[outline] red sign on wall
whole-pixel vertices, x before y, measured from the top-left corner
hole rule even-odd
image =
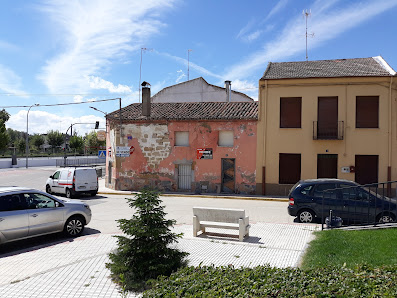
[[[197,159],[213,159],[213,155],[212,148],[198,148],[197,151]]]

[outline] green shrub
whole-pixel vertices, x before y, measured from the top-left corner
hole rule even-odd
[[[169,247],[179,239],[183,234],[176,234],[171,232],[170,228],[175,224],[175,220],[166,220],[163,206],[157,191],[146,189],[135,195],[135,199],[127,198],[129,206],[136,211],[131,219],[124,219],[118,220],[119,226],[126,236],[114,236],[118,238],[118,246],[117,250],[109,255],[111,262],[105,265],[110,269],[113,280],[120,284],[123,290],[141,290],[147,288],[147,281],[156,278],[161,275],[168,276],[173,272],[186,265],[185,258],[188,254],[177,249]]]
[[[224,267],[186,267],[168,277],[159,277],[156,281],[152,281],[152,288],[143,293],[143,297],[272,297],[276,296],[283,297],[397,297],[397,266],[391,266],[376,268],[362,265],[352,269],[344,267],[328,267],[306,270],[295,268],[279,269],[266,266],[260,266],[253,268],[243,268],[237,269],[232,266]]]

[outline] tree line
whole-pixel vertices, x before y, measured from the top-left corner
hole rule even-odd
[[[45,153],[52,154],[64,152],[65,144],[65,138],[66,140],[66,151],[71,153],[80,154],[88,153],[89,154],[97,154],[97,148],[105,146],[107,142],[98,140],[96,131],[92,131],[84,136],[80,136],[75,132],[72,137],[56,130],[50,130],[43,134],[35,134],[29,135],[29,149],[30,153],[35,154]],[[15,130],[10,128],[6,128],[6,122],[9,120],[10,114],[4,109],[0,111],[0,151],[1,155],[8,155],[15,151],[16,154],[26,154],[26,132]]]

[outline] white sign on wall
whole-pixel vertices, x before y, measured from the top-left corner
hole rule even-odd
[[[116,146],[116,156],[119,157],[129,157],[130,155],[130,147],[128,146]]]

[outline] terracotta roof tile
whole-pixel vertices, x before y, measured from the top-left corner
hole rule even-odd
[[[379,57],[365,58],[345,59],[312,61],[290,62],[284,62],[276,63],[270,62],[262,78],[263,80],[274,79],[299,78],[303,78],[354,77],[393,76],[396,72],[384,61],[382,57],[378,56]]]
[[[122,108],[121,112],[123,120],[141,121],[150,120],[258,120],[258,102],[199,102],[195,103],[151,103],[151,116],[147,117],[142,115],[142,103],[136,103]],[[112,118],[119,119],[119,109],[113,112],[108,114],[106,118]]]

